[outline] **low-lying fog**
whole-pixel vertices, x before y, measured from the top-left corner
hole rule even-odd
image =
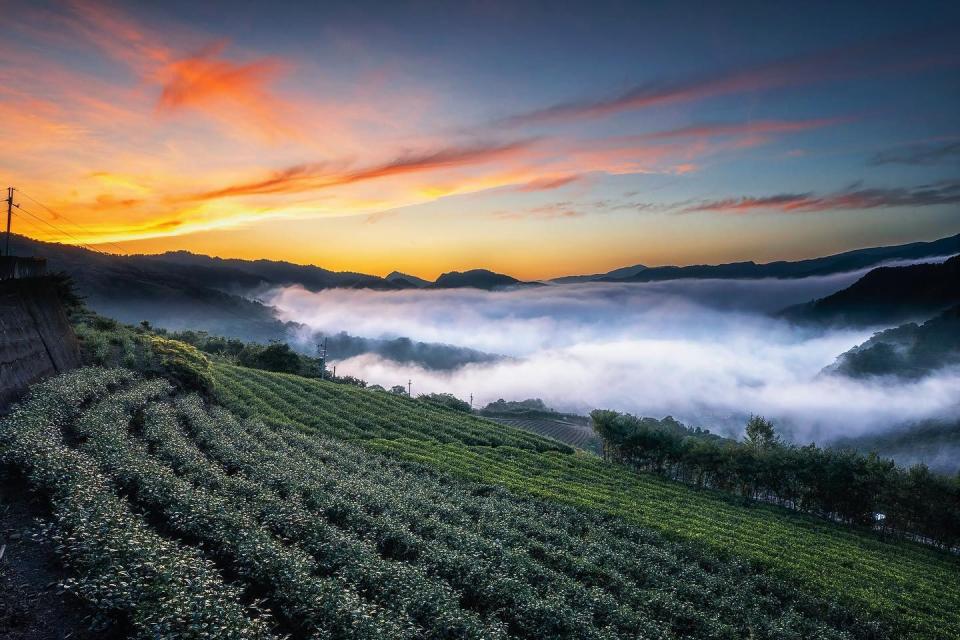
[[[297,321],[326,334],[340,331],[371,338],[408,337],[412,340],[453,345],[508,356],[495,361],[468,364],[450,371],[398,363],[368,352],[337,362],[338,374],[350,374],[387,387],[413,380],[413,393],[450,392],[464,399],[473,394],[475,407],[499,398],[514,399],[538,397],[557,409],[584,412],[598,407],[660,417],[669,414],[690,423],[718,431],[739,432],[745,416],[757,412],[775,420],[798,440],[810,441],[877,431],[903,422],[956,413],[960,371],[947,372],[912,383],[862,382],[817,374],[841,353],[867,339],[875,330],[818,330],[798,328],[767,314],[786,306],[826,295],[852,284],[862,273],[792,280],[692,280],[651,283],[554,285],[495,292],[468,289],[385,292],[362,290],[329,290],[313,294],[297,286],[272,291],[265,300],[276,307],[284,320]]]

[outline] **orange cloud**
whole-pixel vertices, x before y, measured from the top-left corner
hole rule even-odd
[[[185,39],[177,33],[173,38],[146,29],[118,10],[83,0],[74,0],[70,4],[77,18],[70,23],[79,35],[99,48],[111,58],[133,70],[141,80],[161,89],[156,104],[161,112],[172,113],[186,107],[213,117],[215,122],[228,124],[233,132],[245,135],[250,133],[266,139],[294,136],[293,130],[283,124],[293,107],[270,90],[270,84],[279,77],[286,65],[276,58],[263,57],[247,62],[236,62],[222,56],[228,44],[222,41],[206,46],[196,53],[184,54],[169,43]]]
[[[231,185],[223,188],[194,195],[188,199],[204,200],[246,195],[305,192],[387,177],[446,168],[460,167],[481,164],[518,154],[529,148],[533,141],[529,140],[499,145],[482,145],[445,148],[437,151],[405,155],[391,161],[356,171],[334,172],[328,171],[328,166],[321,164],[299,165],[283,169],[264,179]]]
[[[230,115],[255,124],[269,137],[290,136],[294,132],[283,124],[283,113],[290,108],[270,92],[268,86],[281,72],[283,65],[278,59],[266,58],[243,64],[230,61],[217,57],[225,46],[221,43],[195,55],[173,61],[163,66],[155,75],[162,80],[162,90],[157,104],[161,111],[171,112],[183,108],[191,108],[202,111],[210,109],[221,118],[225,116],[224,109],[230,110]]]

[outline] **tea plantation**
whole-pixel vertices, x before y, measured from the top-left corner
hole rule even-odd
[[[720,493],[699,490],[605,463],[592,455],[572,454],[566,446],[528,434],[532,441],[520,443],[509,440],[478,442],[478,424],[489,425],[490,438],[505,427],[453,412],[439,412],[403,397],[342,387],[315,380],[221,365],[215,369],[224,403],[245,415],[256,415],[275,426],[291,425],[307,433],[334,434],[353,439],[370,450],[431,467],[467,480],[506,487],[516,493],[609,514],[656,531],[671,539],[695,544],[717,554],[745,560],[812,593],[884,622],[896,629],[896,635],[921,638],[960,638],[960,558],[912,542],[881,540],[874,534],[770,506],[739,502]],[[342,421],[333,431],[321,412],[336,412]],[[461,437],[457,437],[450,421],[459,421]],[[371,396],[360,404],[351,398]]]
[[[44,531],[69,569],[65,585],[106,620],[120,623],[138,638],[886,638],[948,638],[957,636],[960,575],[957,559],[913,544],[880,542],[871,536],[773,509],[738,505],[714,495],[621,470],[546,438],[400,396],[217,363],[213,369],[216,401],[177,390],[164,377],[146,378],[126,369],[84,368],[42,383],[0,423],[0,461],[17,470],[50,501],[51,515]]]

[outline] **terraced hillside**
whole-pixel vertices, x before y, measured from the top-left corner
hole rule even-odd
[[[948,554],[908,542],[883,541],[871,534],[773,507],[742,504],[723,495],[690,488],[605,463],[593,456],[572,453],[562,445],[527,434],[520,435],[504,426],[494,427],[470,417],[430,409],[407,399],[285,375],[221,366],[216,368],[224,403],[242,415],[260,417],[275,429],[292,426],[308,435],[345,437],[375,451],[452,474],[467,480],[506,487],[515,492],[615,516],[679,541],[698,544],[720,555],[731,555],[754,563],[818,596],[826,598],[893,626],[896,637],[931,638],[960,638],[960,560]]]
[[[615,518],[439,474],[419,464],[398,461],[289,422],[270,429],[257,420],[243,420],[192,395],[175,396],[165,379],[142,380],[127,370],[90,368],[72,372],[36,386],[30,398],[0,423],[1,460],[25,473],[33,487],[48,494],[53,512],[48,532],[73,574],[67,586],[103,613],[118,618],[139,638],[685,638],[881,638],[883,630],[826,601],[814,598],[741,562],[720,557]],[[575,459],[547,441],[505,429],[482,446]],[[300,381],[280,376],[266,396],[280,408],[279,389]],[[235,388],[259,384],[258,377],[231,370]],[[469,447],[451,434],[437,431],[436,446]],[[337,390],[323,384],[329,394],[323,403],[334,416]],[[396,399],[377,409],[381,410],[401,407],[403,401]],[[483,424],[467,419],[468,431]]]

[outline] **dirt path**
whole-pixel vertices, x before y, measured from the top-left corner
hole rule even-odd
[[[5,548],[0,564],[0,638],[8,640],[113,640],[124,637],[125,633],[115,628],[111,633],[88,630],[91,619],[90,612],[77,598],[63,591],[60,585],[67,575],[49,544],[35,541],[32,536],[38,529],[37,518],[47,515],[47,505],[28,490],[23,482],[0,469],[0,549]]]

